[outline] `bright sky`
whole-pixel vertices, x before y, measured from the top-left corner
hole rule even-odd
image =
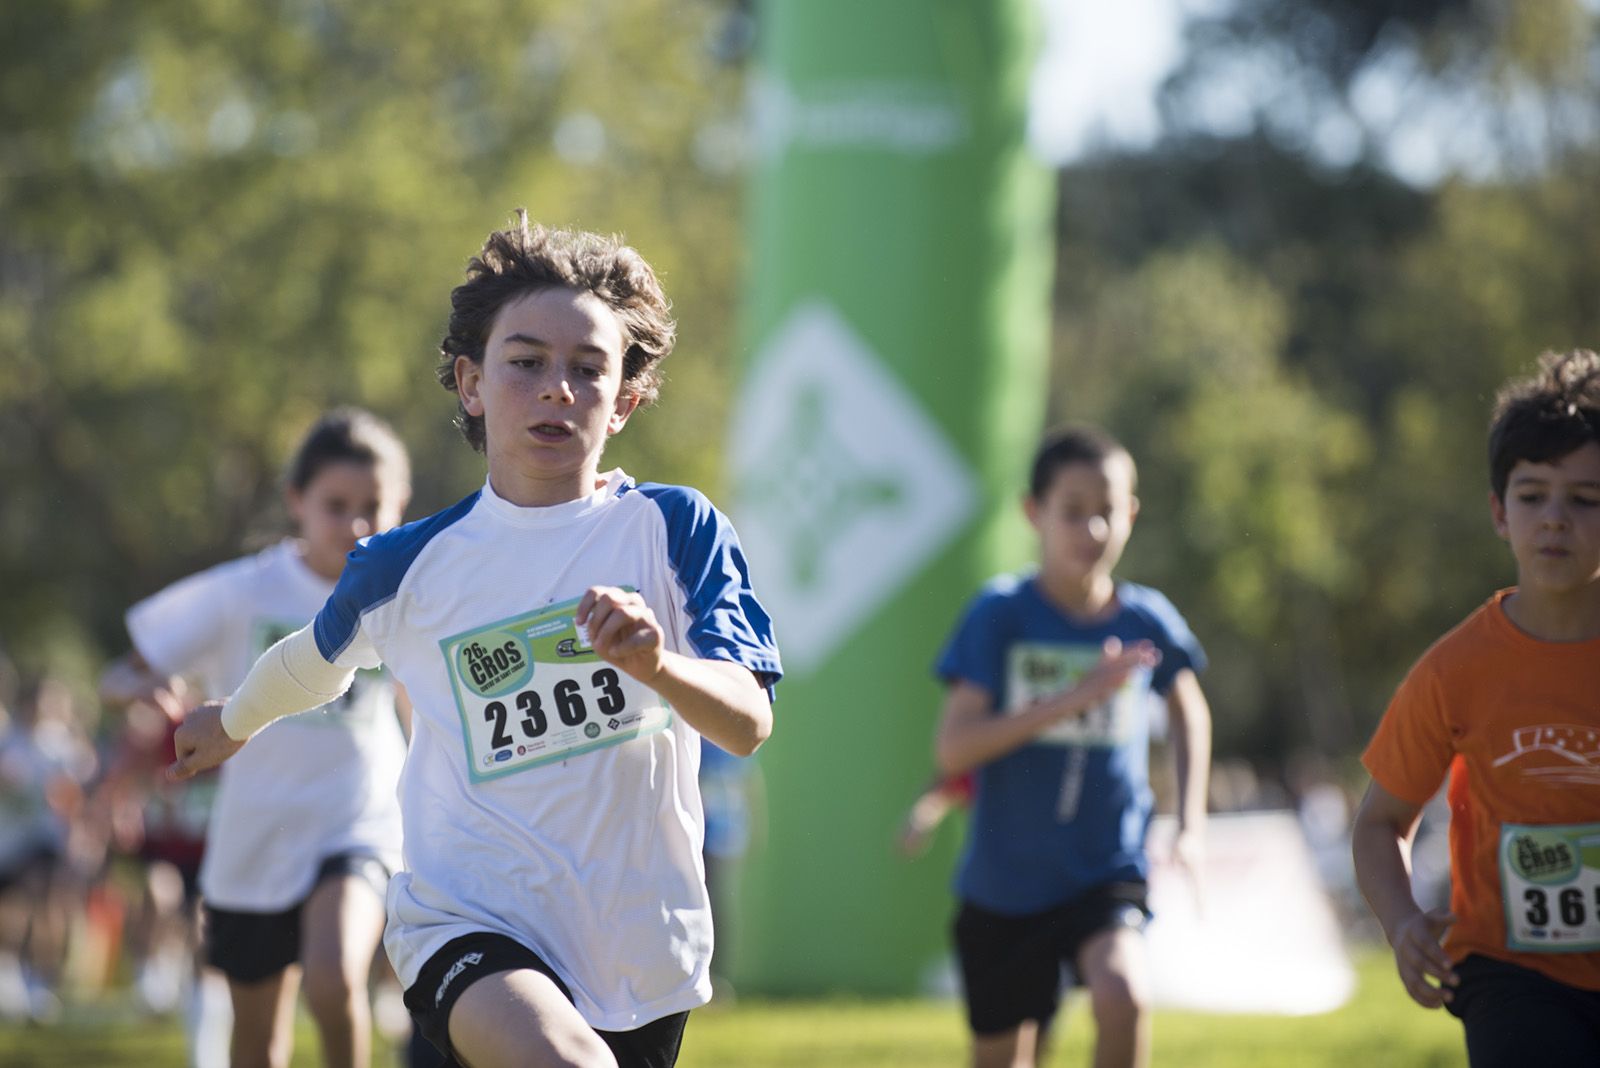
[[[1116,146],[1136,148],[1149,144],[1160,130],[1154,98],[1162,82],[1181,59],[1184,23],[1188,17],[1224,9],[1231,0],[1040,0],[1045,22],[1045,39],[1035,78],[1030,138],[1040,157],[1051,163],[1066,163],[1095,147]],[[1514,96],[1492,99],[1483,94],[1426,93],[1427,77],[1409,53],[1401,51],[1378,57],[1353,85],[1352,103],[1362,122],[1336,108],[1309,117],[1303,134],[1312,152],[1330,166],[1352,163],[1364,147],[1362,123],[1379,135],[1382,160],[1397,176],[1419,185],[1429,185],[1452,173],[1485,178],[1507,162],[1491,128],[1497,117],[1514,116],[1520,101]],[[1240,134],[1249,130],[1261,101],[1271,98],[1288,73],[1274,66],[1269,52],[1254,62],[1247,60],[1215,75],[1189,102],[1192,111],[1219,134]],[[1524,153],[1540,150],[1538,115],[1519,125],[1529,142]],[[1591,10],[1600,9],[1600,0],[1583,0]]]
[[[1107,143],[1133,145],[1148,143],[1158,132],[1155,91],[1180,58],[1182,18],[1189,6],[1182,0],[1041,0],[1046,24],[1046,36],[1035,83],[1030,137],[1042,157],[1055,163],[1071,159],[1087,147]]]

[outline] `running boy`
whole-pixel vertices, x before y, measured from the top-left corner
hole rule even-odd
[[[1183,620],[1164,595],[1112,577],[1137,513],[1134,461],[1123,447],[1099,431],[1076,427],[1048,436],[1036,453],[1025,510],[1040,539],[1038,572],[995,579],[973,600],[937,663],[948,692],[937,740],[937,760],[947,776],[975,770],[976,794],[955,888],[961,903],[954,930],[977,1068],[1032,1065],[1059,1003],[1061,966],[1070,966],[1088,990],[1097,1030],[1095,1066],[1143,1065],[1149,1058],[1148,978],[1141,932],[1147,915],[1145,833],[1153,806],[1148,773],[1148,693],[1164,695],[1172,727],[1178,786],[1178,859],[1197,871],[1203,833],[1210,747],[1210,713],[1195,674],[1204,666],[1204,653]]]
[[[363,544],[316,621],[269,650],[225,706],[202,708],[181,731],[177,776],[225,759],[266,722],[340,693],[355,668],[386,662],[415,701],[415,730],[400,789],[405,821],[405,865],[390,887],[386,946],[420,1029],[456,1062],[476,1068],[506,1065],[667,1066],[675,1062],[688,1012],[710,998],[711,919],[700,856],[702,809],[696,781],[701,735],[736,754],[752,753],[771,731],[770,689],[782,672],[767,615],[755,598],[733,528],[699,492],[598,471],[604,445],[657,390],[658,362],[673,346],[674,326],[655,273],[637,252],[608,237],[531,227],[521,212],[513,227],[491,234],[455,292],[438,378],[458,395],[465,438],[488,456],[487,483],[455,506]]]
[[[1582,350],[1542,358],[1538,373],[1505,385],[1497,399],[1489,434],[1490,511],[1495,531],[1510,544],[1518,585],[1498,592],[1422,656],[1398,689],[1362,759],[1373,779],[1354,821],[1352,845],[1358,883],[1392,946],[1400,976],[1410,997],[1426,1008],[1445,1006],[1462,1022],[1473,1068],[1529,1064],[1550,1068],[1600,1065],[1600,355]],[[1451,909],[1422,912],[1411,891],[1409,853],[1423,807],[1449,775]]]
[[[367,672],[343,698],[273,727],[219,776],[199,877],[208,962],[227,976],[233,1009],[231,1062],[235,1068],[287,1065],[293,1044],[294,1009],[301,983],[321,1038],[325,1065],[361,1068],[370,1062],[371,1028],[367,975],[383,930],[386,882],[399,863],[401,823],[395,792],[405,747],[393,679],[383,673]],[[154,705],[175,721],[183,718],[185,677],[195,679],[203,696],[225,695],[238,686],[257,657],[283,635],[304,626],[333,591],[356,540],[398,524],[410,494],[410,459],[389,426],[365,411],[341,408],[326,415],[307,432],[289,466],[284,496],[296,533],[257,553],[191,575],[137,604],[126,614],[133,650],[105,672],[101,693],[110,703]]]

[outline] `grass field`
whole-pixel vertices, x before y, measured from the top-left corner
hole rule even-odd
[[[1445,1013],[1421,1010],[1404,996],[1387,953],[1374,949],[1358,953],[1359,985],[1353,1000],[1334,1013],[1298,1018],[1200,1015],[1176,1012],[1157,1013],[1155,1065],[1177,1068],[1344,1068],[1352,1064],[1400,1068],[1458,1068],[1466,1063],[1458,1024]],[[848,1000],[762,1001],[747,998],[730,1010],[705,1009],[692,1016],[679,1068],[956,1068],[964,1063],[965,1039],[958,1004],[945,1000],[868,1001]],[[73,1009],[60,1026],[0,1028],[0,1064],[8,1068],[155,1068],[184,1065],[182,1037],[174,1023],[130,1021],[116,1006],[92,1005]],[[1087,1064],[1090,1030],[1085,1003],[1069,1001],[1051,1063],[1061,1068]],[[308,1020],[301,1018],[294,1063],[309,1068],[320,1061]],[[399,1062],[385,1049],[375,1059],[375,1068],[386,1068]]]

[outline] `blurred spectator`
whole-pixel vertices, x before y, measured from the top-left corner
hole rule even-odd
[[[710,966],[713,985],[713,999],[727,1006],[735,996],[732,981],[738,915],[737,906],[741,868],[751,840],[751,793],[753,761],[733,755],[702,738],[699,783],[705,817],[705,833],[703,851],[706,881],[716,931],[714,951]]]
[[[85,786],[97,767],[95,753],[75,714],[71,690],[58,679],[46,678],[31,687],[13,713],[0,706],[0,872],[0,1017],[48,1020],[59,1014],[70,927],[81,909],[85,864],[92,849],[92,836],[86,838],[79,825]]]

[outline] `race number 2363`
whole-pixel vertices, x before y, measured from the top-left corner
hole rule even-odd
[[[440,643],[461,718],[469,771],[473,781],[483,781],[583,754],[665,729],[672,714],[659,695],[595,655],[573,617],[576,599],[458,634]]]

